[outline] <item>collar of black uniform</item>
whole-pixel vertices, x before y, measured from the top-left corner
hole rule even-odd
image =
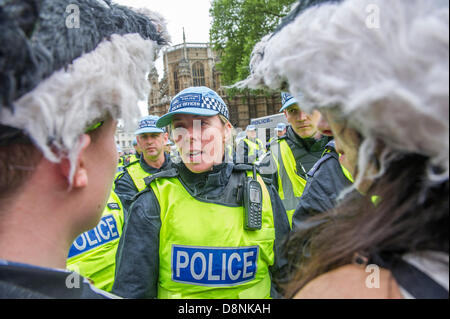
[[[219,164],[214,166],[210,171],[202,173],[193,173],[187,168],[183,162],[178,163],[180,164],[175,164],[180,176],[184,183],[191,187],[195,188],[214,187],[224,186],[227,182],[232,171],[232,164],[224,163]]]
[[[296,133],[295,132],[291,126],[290,125],[287,129],[286,135],[291,141],[299,146],[304,148],[309,149],[318,141],[314,137],[308,138],[302,138]]]
[[[148,173],[153,174],[159,171],[166,169],[171,161],[170,162],[170,157],[165,153],[164,152],[165,160],[163,164],[160,168],[155,168],[149,165],[148,165],[143,156],[141,156],[140,161],[141,167]]]

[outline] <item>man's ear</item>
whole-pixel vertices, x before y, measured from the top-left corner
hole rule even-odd
[[[232,140],[233,129],[231,123],[228,122],[224,124],[224,128],[225,132],[224,137],[224,141],[225,143],[233,141]]]
[[[88,185],[88,176],[86,167],[85,162],[85,152],[87,148],[91,143],[91,137],[87,134],[83,134],[81,138],[81,147],[73,164],[69,158],[65,158],[61,161],[61,165],[62,173],[69,182],[71,177],[71,172],[73,171],[72,183],[71,187],[78,188],[84,187]],[[74,165],[74,167],[71,166]]]

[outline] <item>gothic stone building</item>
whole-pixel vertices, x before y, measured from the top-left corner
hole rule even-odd
[[[178,45],[166,48],[163,52],[164,70],[164,75],[160,82],[155,68],[149,75],[149,80],[152,86],[152,89],[149,95],[149,114],[161,116],[166,113],[170,105],[171,99],[182,90],[191,86],[206,86],[217,92],[227,104],[230,112],[230,122],[236,128],[244,129],[249,124],[251,119],[257,118],[278,113],[278,111],[281,107],[281,101],[280,94],[276,94],[267,96],[263,95],[259,96],[249,94],[245,95],[238,95],[231,97],[227,96],[225,90],[221,87],[220,72],[214,67],[218,60],[217,56],[208,43],[183,43]]]

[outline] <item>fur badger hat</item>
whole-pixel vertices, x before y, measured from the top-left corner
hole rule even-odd
[[[320,110],[333,109],[364,137],[359,152],[358,168],[363,171],[375,154],[377,141],[381,141],[385,146],[380,159],[381,168],[378,175],[382,175],[389,162],[410,153],[421,154],[429,158],[428,172],[424,179],[431,183],[440,183],[449,179],[449,3],[445,0],[346,0],[342,1],[302,0],[274,33],[266,36],[254,47],[250,64],[251,75],[235,86],[240,87],[280,89],[289,90],[304,110],[310,111],[316,108]]]
[[[125,124],[134,124],[139,117],[138,101],[146,98],[150,89],[147,76],[161,47],[169,42],[169,38],[164,19],[157,14],[146,10],[135,10],[103,0],[0,0],[0,146],[16,142],[24,136],[35,144],[50,161],[58,162],[65,157],[71,159],[72,167],[80,147],[80,137],[93,122],[106,116],[124,120]]]

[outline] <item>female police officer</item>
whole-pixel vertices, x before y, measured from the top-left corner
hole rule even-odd
[[[168,113],[156,123],[160,127],[170,125],[172,137],[180,153],[182,161],[170,170],[156,174],[147,179],[147,189],[138,196],[132,206],[119,247],[117,258],[116,280],[113,288],[114,292],[124,297],[141,298],[266,298],[279,296],[271,277],[275,274],[280,274],[285,263],[280,255],[281,240],[289,230],[289,224],[284,209],[275,189],[252,170],[252,166],[227,163],[223,162],[225,142],[231,134],[232,127],[228,120],[228,109],[222,99],[213,91],[205,87],[191,87],[181,92],[173,99]]]

